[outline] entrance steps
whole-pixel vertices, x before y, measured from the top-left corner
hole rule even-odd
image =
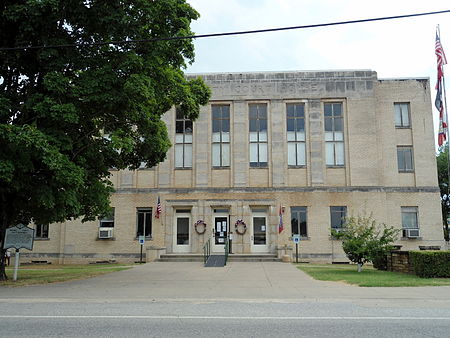
[[[228,262],[267,262],[282,261],[278,259],[276,254],[228,254]],[[161,254],[159,261],[162,262],[203,262],[203,254],[194,254],[188,253],[186,254]]]

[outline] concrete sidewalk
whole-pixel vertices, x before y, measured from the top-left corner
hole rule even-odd
[[[396,300],[400,303],[421,303],[432,300],[435,307],[440,301],[448,305],[450,301],[450,286],[436,287],[369,288],[364,288],[337,282],[328,282],[316,281],[298,269],[292,264],[276,262],[231,262],[224,268],[206,268],[199,262],[155,262],[139,266],[135,266],[131,269],[84,280],[37,286],[14,288],[0,288],[0,299],[26,299],[30,300],[57,299],[70,301],[79,299],[96,301],[101,300],[121,301],[138,300],[144,301],[163,300],[173,301],[190,300],[202,301],[213,300],[291,301],[314,300],[318,301],[335,300],[369,300],[373,301]]]

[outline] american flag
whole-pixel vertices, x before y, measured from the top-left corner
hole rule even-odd
[[[160,217],[162,210],[160,201],[160,197],[158,196],[156,209],[155,216],[156,218],[160,218]]]
[[[279,211],[279,218],[278,233],[281,233],[283,230],[284,229],[282,215],[283,213],[282,206],[280,206]]]
[[[443,65],[447,64],[447,62],[445,54],[443,48],[441,44],[440,37],[436,31],[435,53],[437,57],[437,68],[438,76],[437,80],[438,84],[440,82],[443,75]],[[436,84],[436,88],[437,90],[437,86]]]
[[[439,113],[439,122],[438,141],[438,145],[442,146],[446,140],[447,130],[447,126],[446,122],[444,118],[444,110],[442,98],[443,71],[443,65],[447,64],[446,57],[443,48],[441,44],[440,39],[438,32],[436,33],[435,53],[437,57],[437,73],[436,94],[435,105]]]

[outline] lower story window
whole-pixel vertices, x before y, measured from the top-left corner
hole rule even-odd
[[[138,208],[137,211],[137,228],[136,237],[140,236],[151,237],[152,231],[152,209],[150,208]]]
[[[298,234],[302,237],[307,237],[307,207],[291,207],[291,225],[292,235],[298,235]]]
[[[45,239],[49,238],[49,225],[47,224],[38,224],[40,225],[36,225],[35,234],[35,238],[41,238],[41,239],[45,238]]]
[[[347,212],[347,207],[345,206],[331,206],[330,209],[330,216],[331,228],[336,231],[340,231],[345,225],[346,216]]]
[[[405,237],[413,238],[415,237],[419,237],[418,210],[418,208],[414,206],[409,206],[411,207],[401,207],[402,225],[402,236]]]

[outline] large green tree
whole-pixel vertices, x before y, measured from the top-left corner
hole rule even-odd
[[[160,38],[190,36],[190,22],[200,15],[184,0],[4,0],[0,4],[0,244],[2,249],[6,228],[18,223],[46,224],[81,217],[85,221],[94,219],[107,211],[112,187],[108,180],[110,168],[137,168],[143,160],[150,167],[164,160],[170,143],[165,125],[160,117],[173,106],[178,106],[186,117],[194,119],[199,115],[199,106],[208,103],[210,91],[201,79],[187,80],[183,72],[187,63],[193,62],[194,50],[191,39],[165,40]],[[4,267],[4,251],[1,252],[0,280],[6,278]],[[55,46],[50,48],[6,49],[6,47]],[[123,42],[123,41],[157,39],[151,42]]]
[[[439,150],[437,157],[438,182],[439,184],[441,200],[442,217],[444,232],[444,237],[446,241],[449,241],[449,230],[447,222],[447,218],[450,212],[450,200],[448,182],[449,184],[449,179],[448,172],[449,174],[448,165],[448,147],[445,143]]]

